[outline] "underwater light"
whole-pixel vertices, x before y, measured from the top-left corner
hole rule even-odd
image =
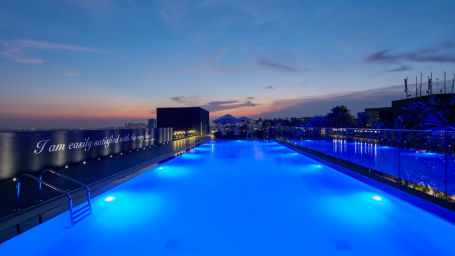
[[[372,198],[377,201],[382,201],[382,198],[379,196],[373,196]]]
[[[164,168],[162,167],[157,168],[160,170],[161,170]]]
[[[111,202],[115,200],[115,197],[113,196],[109,196],[105,198],[104,201],[107,202]]]

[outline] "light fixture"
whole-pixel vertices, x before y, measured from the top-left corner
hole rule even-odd
[[[18,180],[14,177],[12,180],[13,180],[14,182]]]
[[[65,168],[69,168],[69,166],[67,165],[65,165]]]
[[[115,200],[116,198],[113,196],[109,196],[105,198],[104,201],[107,202],[111,202]]]
[[[372,198],[377,201],[382,201],[382,198],[379,196],[373,196]]]

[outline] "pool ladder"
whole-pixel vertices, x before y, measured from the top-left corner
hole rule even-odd
[[[71,224],[72,226],[93,212],[92,211],[90,196],[90,190],[88,186],[74,179],[60,173],[54,170],[48,169],[44,169],[40,174],[39,178],[29,174],[25,174],[21,175],[18,179],[17,187],[16,200],[16,209],[19,210],[20,208],[20,191],[21,183],[24,178],[28,178],[32,180],[37,182],[39,185],[38,198],[40,202],[42,199],[42,185],[46,186],[60,193],[65,195],[68,199],[69,211]],[[66,180],[76,184],[82,187],[86,190],[87,200],[87,205],[83,206],[77,210],[73,211],[73,203],[72,198],[69,192],[62,189],[58,187],[43,180],[43,175],[46,173],[50,173],[60,177]]]

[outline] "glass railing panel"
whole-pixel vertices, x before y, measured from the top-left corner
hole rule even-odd
[[[445,145],[447,153],[446,156],[446,177],[447,193],[449,194],[448,199],[452,201],[455,201],[455,132],[446,132],[445,135]]]
[[[403,180],[409,186],[441,198],[445,198],[447,194],[455,195],[455,132],[451,132],[420,130],[367,129],[345,128],[281,127],[278,132],[281,137],[297,145],[371,169]]]
[[[446,191],[445,162],[445,149],[444,151],[445,140],[444,133],[435,131],[401,131],[401,138],[400,136],[402,147],[400,153],[399,165],[401,174],[400,178],[417,184],[416,189],[421,190],[439,197],[444,197],[441,193]]]

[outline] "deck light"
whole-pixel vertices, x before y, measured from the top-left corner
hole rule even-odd
[[[373,196],[372,198],[377,201],[382,201],[382,198],[379,196]]]
[[[104,201],[107,202],[111,202],[115,200],[115,197],[113,196],[109,196],[105,198]]]
[[[86,161],[81,162],[85,165],[86,163]]]
[[[14,177],[12,180],[13,180],[14,182],[18,180]]]
[[[69,166],[67,165],[65,165],[65,168],[69,168]]]

